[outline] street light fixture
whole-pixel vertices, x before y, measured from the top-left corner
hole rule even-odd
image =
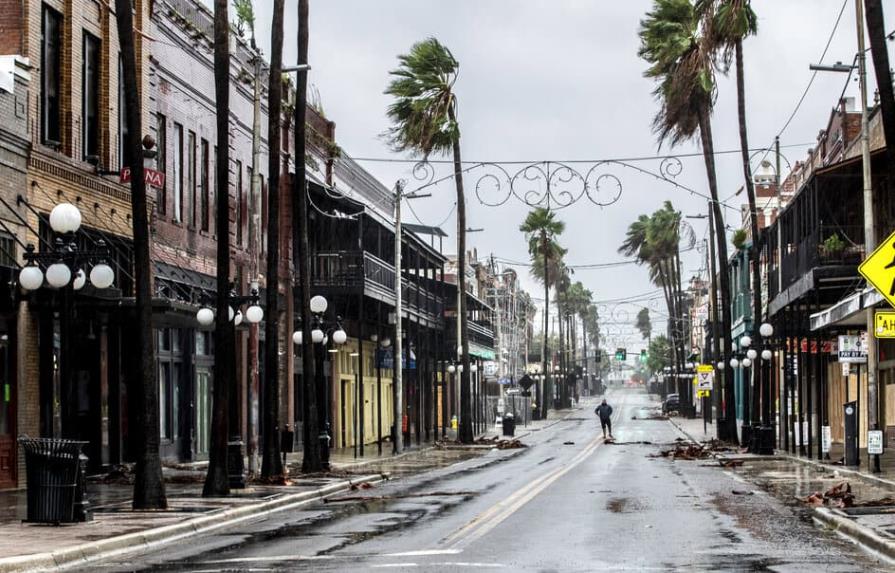
[[[235,326],[239,326],[244,319],[251,324],[256,324],[263,320],[264,314],[263,309],[258,305],[260,298],[258,286],[257,282],[252,282],[250,286],[250,291],[248,295],[237,295],[232,289],[228,295],[228,320],[234,323]],[[212,301],[208,300],[196,313],[196,319],[200,326],[209,326],[214,323],[215,315],[214,311],[210,306]],[[243,305],[249,305],[244,314],[240,308]]]

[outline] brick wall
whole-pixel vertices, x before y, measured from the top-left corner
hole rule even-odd
[[[24,48],[23,44],[25,29],[23,0],[0,0],[0,55],[22,54]]]

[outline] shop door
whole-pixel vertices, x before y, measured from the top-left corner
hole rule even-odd
[[[15,434],[15,386],[11,372],[9,346],[9,339],[7,334],[3,333],[0,337],[0,378],[0,419],[0,489],[12,488],[16,486],[16,463],[17,465]]]
[[[196,380],[195,436],[195,440],[196,456],[202,458],[208,455],[209,449],[211,414],[211,402],[212,382],[210,369],[207,367],[197,367]]]

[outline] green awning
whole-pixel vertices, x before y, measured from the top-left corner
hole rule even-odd
[[[491,349],[482,346],[472,342],[470,342],[469,347],[469,351],[470,355],[480,358],[484,360],[494,360],[496,356],[495,352]]]

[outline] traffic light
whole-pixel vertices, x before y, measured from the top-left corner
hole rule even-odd
[[[626,361],[627,356],[626,355],[626,349],[624,348],[617,348],[617,349],[615,353],[615,359],[618,361]]]
[[[643,348],[640,352],[640,362],[645,364],[647,362],[648,358],[647,350]]]

